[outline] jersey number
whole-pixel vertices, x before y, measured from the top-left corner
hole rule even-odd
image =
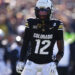
[[[42,43],[40,39],[38,39],[36,40],[36,48],[35,48],[35,52],[36,54],[42,54],[42,55],[46,55],[49,54],[49,52],[45,51],[50,45],[51,44],[50,40],[43,40]],[[44,45],[42,48],[40,48],[40,44]],[[39,48],[40,48],[40,49]]]

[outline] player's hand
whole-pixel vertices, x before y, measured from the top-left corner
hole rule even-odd
[[[23,71],[25,63],[24,65],[24,62],[19,61],[16,66],[16,70],[19,74],[20,73]]]
[[[54,63],[55,62],[56,64],[57,66],[59,61],[56,59],[56,55],[52,55],[52,59]]]
[[[55,62],[51,62],[50,65],[50,75],[55,75],[56,71],[56,63]]]

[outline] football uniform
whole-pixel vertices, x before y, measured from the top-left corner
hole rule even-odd
[[[26,25],[24,36],[23,47],[22,45],[20,60],[23,61],[27,59],[34,62],[35,63],[40,64],[44,64],[54,61],[52,59],[53,49],[54,45],[57,40],[63,40],[63,25],[60,21],[56,20],[44,21],[46,22],[42,21],[38,20],[40,19],[28,19]],[[28,51],[28,47],[30,47],[29,49]]]

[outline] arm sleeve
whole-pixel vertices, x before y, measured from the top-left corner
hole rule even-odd
[[[56,40],[63,40],[63,23],[60,23],[57,29],[56,34]]]
[[[64,52],[64,45],[63,32],[63,25],[64,24],[60,23],[57,29],[57,37],[56,35],[57,39],[56,37],[57,41],[58,52],[56,57],[59,62],[63,56]]]
[[[31,33],[29,32],[31,32],[30,28],[26,28],[24,34],[23,40],[23,44],[21,50],[20,57],[20,61],[26,61],[27,57],[28,47],[30,41]]]

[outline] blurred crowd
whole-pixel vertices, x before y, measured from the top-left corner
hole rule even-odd
[[[16,71],[16,64],[18,61],[20,55],[20,51],[22,44],[22,40],[25,27],[26,19],[29,18],[35,17],[34,10],[35,4],[37,0],[0,0],[0,75],[19,75]],[[59,64],[58,68],[59,74],[60,75],[75,75],[75,1],[73,0],[52,0],[54,4],[54,9],[53,18],[55,18],[61,20],[64,24],[64,43],[65,41],[64,47],[65,51],[64,52],[64,56],[60,63]],[[65,63],[63,64],[62,65],[63,61],[63,59]],[[65,64],[66,62],[66,66]],[[64,59],[65,58],[67,59]]]

